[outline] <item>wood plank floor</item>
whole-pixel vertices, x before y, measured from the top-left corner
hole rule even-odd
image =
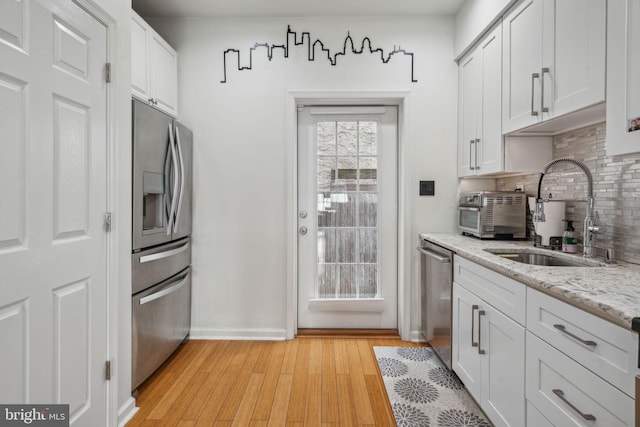
[[[392,334],[382,335],[353,333],[346,335],[314,331],[290,341],[188,341],[151,377],[140,387],[137,402],[140,410],[126,426],[237,426],[241,427],[306,426],[334,427],[343,426],[396,426],[373,352],[373,346],[424,346],[420,344],[404,342]]]

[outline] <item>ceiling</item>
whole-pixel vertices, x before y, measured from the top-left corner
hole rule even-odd
[[[229,17],[233,16],[246,17],[331,17],[380,16],[454,15],[465,0],[319,0],[144,0],[132,0],[132,7],[140,15],[146,17]]]

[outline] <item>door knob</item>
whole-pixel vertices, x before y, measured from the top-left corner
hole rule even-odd
[[[306,235],[308,231],[307,227],[303,226],[302,225],[299,229],[299,233],[302,235]]]

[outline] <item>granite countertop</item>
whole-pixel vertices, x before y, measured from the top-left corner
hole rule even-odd
[[[465,258],[566,302],[626,328],[631,329],[633,317],[640,317],[640,268],[635,264],[620,263],[607,265],[602,258],[583,259],[581,255],[574,255],[546,249],[534,248],[531,241],[503,241],[483,240],[455,233],[420,233],[420,237],[426,239],[451,250]],[[588,267],[549,267],[524,264],[492,254],[484,249],[509,249],[515,252],[530,249],[537,252],[550,254],[580,262],[585,262],[597,265]]]

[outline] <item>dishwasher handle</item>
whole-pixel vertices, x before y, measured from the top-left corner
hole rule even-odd
[[[442,255],[438,253],[422,247],[418,245],[417,250],[423,254],[434,258],[438,261],[442,263],[451,263],[451,258],[447,256],[442,256]]]

